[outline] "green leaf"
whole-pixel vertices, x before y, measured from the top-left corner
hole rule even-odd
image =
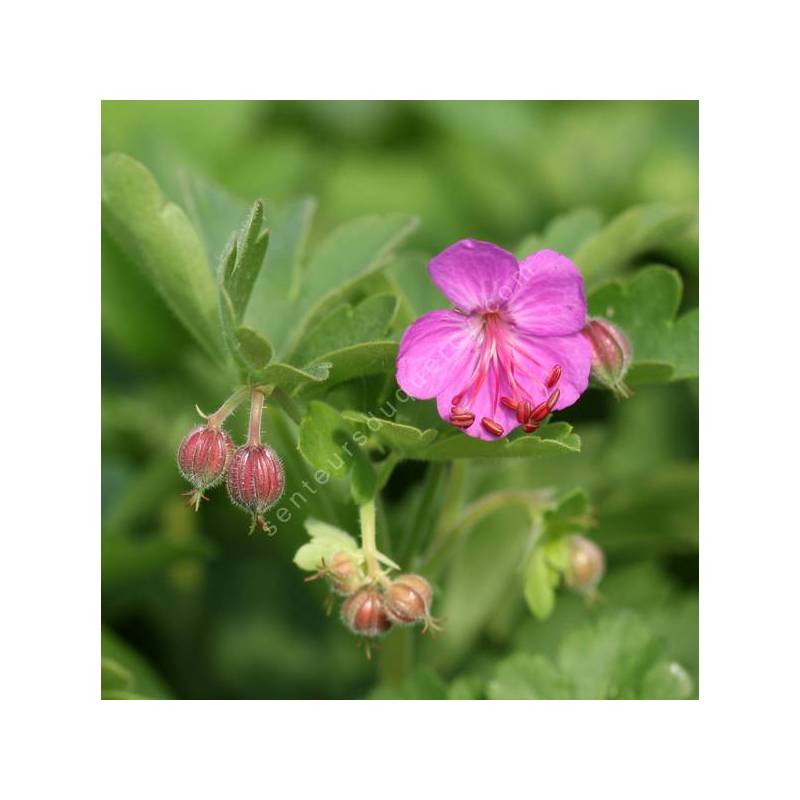
[[[485,680],[477,676],[460,676],[451,683],[448,692],[448,699],[453,700],[480,700],[486,698],[486,691]]]
[[[398,302],[396,295],[388,293],[381,293],[368,298],[355,306],[347,304],[340,306],[323,318],[306,333],[293,356],[295,363],[306,364],[328,353],[355,345],[379,340],[386,334],[397,312]]]
[[[323,562],[329,562],[336,553],[343,552],[351,553],[356,557],[360,557],[359,545],[353,537],[345,531],[310,517],[305,523],[306,530],[311,538],[311,541],[301,546],[297,551],[293,559],[295,564],[301,569],[307,571],[317,571]]]
[[[448,460],[458,458],[477,458],[481,457],[496,458],[529,458],[562,453],[576,453],[580,451],[580,438],[572,432],[572,428],[568,423],[561,422],[548,424],[533,435],[516,435],[493,442],[473,438],[457,431],[448,436],[442,435],[434,443],[418,452],[415,457],[426,460]]]
[[[428,668],[420,668],[398,686],[380,686],[374,689],[369,695],[371,699],[392,700],[448,700],[448,692],[446,684],[434,671]]]
[[[247,367],[256,371],[266,367],[272,356],[272,349],[270,343],[257,332],[245,326],[240,326],[235,332],[237,352]]]
[[[595,209],[587,208],[572,211],[554,218],[541,234],[533,234],[524,238],[515,251],[516,257],[521,260],[528,255],[544,248],[551,249],[571,257],[578,251],[579,247],[600,229],[602,224],[602,215]]]
[[[307,461],[316,469],[325,470],[335,477],[345,477],[352,464],[352,455],[355,445],[351,444],[352,424],[345,421],[336,409],[320,401],[312,401],[309,405],[307,411],[300,424],[298,448]]]
[[[265,211],[263,201],[257,200],[252,207],[248,220],[236,238],[232,240],[222,259],[220,280],[230,299],[235,323],[240,323],[244,317],[255,283],[262,266],[269,243],[270,230],[261,231]]]
[[[389,447],[406,453],[410,453],[427,447],[438,435],[436,430],[432,429],[421,430],[413,426],[399,423],[383,418],[378,417],[371,413],[367,414],[356,411],[343,411],[341,415],[344,419],[364,426],[382,442]]]
[[[206,540],[197,535],[183,539],[175,539],[162,534],[145,536],[136,536],[120,533],[107,533],[102,538],[101,580],[104,588],[113,588],[128,584],[135,584],[163,572],[174,563],[188,559],[203,560],[210,558],[215,552],[213,546]]]
[[[333,231],[314,251],[302,276],[302,285],[293,290],[290,296],[291,304],[280,313],[280,327],[273,338],[278,352],[293,352],[309,324],[343,299],[348,289],[360,279],[387,264],[397,246],[414,231],[418,223],[416,218],[395,214],[384,216],[369,216],[348,222]],[[273,328],[278,325],[277,320],[272,322]]]
[[[322,383],[328,378],[331,366],[330,362],[320,362],[304,370],[284,363],[272,363],[262,369],[256,371],[253,375],[253,380],[263,384],[278,386],[290,392],[307,383]]]
[[[518,653],[502,662],[497,669],[494,679],[489,683],[488,692],[489,699],[498,700],[533,700],[570,699],[572,695],[570,683],[547,658],[541,656]]]
[[[120,154],[112,154],[103,159],[102,192],[103,226],[130,259],[140,267],[178,318],[214,358],[221,359],[222,353],[217,306],[217,290],[206,257],[203,243],[184,212],[176,205],[167,201],[154,179],[145,167],[130,157]]]
[[[101,629],[101,690],[103,699],[171,699],[171,692],[163,680],[151,666],[137,653],[108,629]]]
[[[552,613],[555,603],[555,590],[561,575],[548,562],[544,548],[537,546],[534,550],[527,564],[524,577],[524,597],[531,612],[539,619],[543,620],[548,618]]]
[[[378,478],[375,469],[366,453],[360,448],[355,448],[354,453],[351,474],[351,493],[353,500],[357,505],[361,505],[373,499],[378,489]]]
[[[631,699],[637,697],[644,676],[660,655],[662,646],[639,616],[627,611],[620,611],[602,616],[598,621],[590,623],[568,634],[563,641],[559,651],[558,662],[561,671],[571,679],[577,699]]]
[[[651,266],[643,269],[627,280],[615,280],[596,289],[589,296],[589,311],[591,315],[605,318],[619,326],[630,339],[632,347],[632,365],[625,381],[631,385],[696,377],[698,373],[698,309],[692,310],[675,319],[682,295],[682,282],[679,274],[674,270],[661,266]]]
[[[611,221],[607,226],[583,243],[574,255],[574,259],[588,281],[602,278],[622,269],[634,258],[683,236],[696,224],[696,212],[666,203],[651,203],[630,208]]]
[[[640,696],[643,699],[668,700],[680,700],[689,699],[693,692],[693,682],[687,671],[678,662],[661,662],[652,667],[644,676]]]
[[[324,386],[325,390],[356,377],[394,372],[398,345],[396,342],[384,341],[377,341],[358,344],[335,351],[326,353],[304,369],[311,370],[321,364],[329,364],[329,373]],[[322,388],[309,385],[303,389],[303,394],[312,394]]]
[[[255,282],[245,316],[245,322],[251,327],[260,332],[278,348],[291,326],[297,320],[290,302],[293,292],[299,291],[301,264],[316,208],[316,202],[310,198],[302,198],[297,201],[268,209],[267,217],[271,230],[270,243],[264,265]]]

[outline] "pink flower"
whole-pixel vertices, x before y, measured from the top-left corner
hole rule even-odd
[[[512,254],[491,243],[468,239],[457,242],[432,259],[428,269],[432,280],[454,305],[454,309],[429,312],[414,322],[405,332],[400,345],[397,362],[397,382],[406,393],[417,399],[437,398],[438,411],[442,419],[464,430],[470,436],[491,440],[507,434],[521,424],[527,432],[533,432],[550,412],[571,406],[587,388],[592,358],[591,346],[580,332],[586,323],[587,310],[582,276],[570,259],[552,250],[541,250],[518,262]]]

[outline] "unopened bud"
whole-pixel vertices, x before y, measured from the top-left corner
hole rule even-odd
[[[357,590],[363,581],[363,573],[355,557],[350,553],[341,551],[334,554],[329,561],[325,563],[322,572],[327,577],[334,592],[344,596],[349,596]]]
[[[591,377],[599,384],[609,389],[620,399],[629,397],[631,392],[624,382],[624,378],[630,366],[632,350],[629,340],[619,327],[604,319],[594,318],[587,323],[582,332],[592,346],[592,360]]]
[[[227,484],[229,495],[232,501],[252,514],[254,524],[258,523],[265,530],[266,524],[263,515],[282,495],[285,483],[284,471],[280,458],[271,447],[263,445],[245,445],[235,451],[228,469]]]
[[[569,561],[565,576],[565,582],[568,587],[583,594],[592,594],[604,575],[605,569],[605,557],[603,551],[596,543],[585,537],[578,535],[572,535],[569,542]]]
[[[187,493],[189,503],[197,509],[206,489],[211,488],[222,480],[230,464],[234,450],[234,444],[229,434],[222,429],[210,426],[199,426],[190,431],[180,444],[177,455],[177,460],[180,472],[193,486],[194,490]]]
[[[373,638],[383,634],[391,628],[392,623],[387,614],[384,598],[380,590],[374,586],[368,586],[359,590],[346,599],[342,605],[341,614],[343,620],[353,633],[363,636]]]
[[[435,630],[439,627],[429,613],[433,596],[433,591],[428,581],[418,574],[405,574],[398,577],[390,584],[386,591],[386,608],[389,618],[394,622],[401,625],[411,625],[422,622],[426,631],[429,627]]]

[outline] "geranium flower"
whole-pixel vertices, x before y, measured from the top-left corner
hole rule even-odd
[[[436,397],[439,416],[471,436],[490,440],[506,435],[520,425],[532,433],[550,412],[571,406],[587,388],[592,358],[591,348],[581,332],[586,323],[587,310],[582,276],[569,258],[552,250],[541,250],[518,262],[512,254],[491,243],[468,239],[457,242],[432,259],[429,265],[429,276],[455,307],[451,310],[437,310],[420,317],[404,332],[397,359],[397,382],[406,393],[419,400]]]

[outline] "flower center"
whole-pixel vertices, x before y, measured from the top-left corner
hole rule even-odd
[[[464,389],[452,398],[450,422],[455,426],[465,430],[475,424],[475,415],[471,410],[486,381],[490,381],[490,414],[479,421],[485,430],[498,437],[505,433],[503,426],[495,419],[498,403],[515,412],[517,420],[528,434],[537,430],[542,420],[552,411],[558,400],[560,393],[556,386],[563,372],[559,364],[553,365],[543,381],[523,368],[519,358],[515,358],[516,349],[512,323],[497,310],[481,314],[480,344],[477,358],[469,375]],[[518,382],[523,377],[541,387],[550,394],[544,402],[536,404]],[[511,396],[501,396],[501,387],[504,383],[511,389]]]

